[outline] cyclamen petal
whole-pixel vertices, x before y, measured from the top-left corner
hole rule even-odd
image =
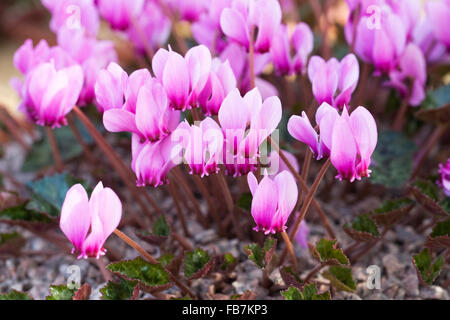
[[[97,105],[101,112],[110,109],[122,108],[124,101],[124,96],[127,86],[128,80],[128,76],[124,70],[116,63],[112,62],[108,66],[106,70],[100,70],[98,74],[97,79],[95,86],[95,93]]]
[[[319,137],[317,133],[312,126],[304,110],[301,117],[295,115],[290,118],[288,122],[288,131],[292,137],[308,145],[316,158],[319,159],[322,157],[322,153],[320,147],[319,141]]]
[[[83,258],[94,257],[98,258],[106,251],[103,247],[104,243],[111,233],[116,229],[120,222],[122,213],[122,207],[120,199],[117,196],[110,188],[104,188],[102,183],[99,182],[92,194],[89,200],[86,192],[82,186],[78,184],[70,188],[66,195],[62,208],[60,222],[60,227],[63,232],[74,245],[74,252],[80,253],[78,258],[85,257]]]
[[[271,232],[274,233],[276,232],[272,229],[272,222],[277,210],[278,195],[274,191],[277,187],[276,185],[269,177],[265,176],[259,184],[254,194],[252,201],[251,208],[251,212],[257,226],[255,228],[256,231],[264,231],[266,234]]]

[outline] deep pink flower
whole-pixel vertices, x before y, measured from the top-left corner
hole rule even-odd
[[[228,60],[238,83],[241,92],[247,92],[254,88],[251,87],[250,78],[249,63],[248,54],[243,47],[235,43],[230,43],[223,51],[220,56],[221,61],[226,61]],[[271,57],[269,53],[263,54],[255,54],[254,59],[255,86],[259,91],[264,100],[269,97],[278,95],[277,89],[269,82],[259,77],[258,77],[264,70],[270,61]]]
[[[198,20],[201,14],[205,12],[209,6],[214,5],[212,4],[218,0],[207,1],[209,0],[193,0],[189,1],[181,0],[166,0],[171,9],[178,13],[178,15],[181,20],[185,20],[190,22],[194,22]]]
[[[446,164],[439,164],[439,172],[440,176],[438,181],[438,185],[442,188],[444,192],[447,197],[450,197],[450,159],[448,159]]]
[[[113,62],[108,65],[107,69],[100,70],[98,74],[95,86],[95,94],[97,103],[97,107],[101,113],[102,112],[111,109],[121,108],[124,103],[124,97],[128,84],[128,76],[124,70],[116,63]]]
[[[426,59],[427,62],[431,64],[437,63],[438,65],[439,63],[446,64],[444,63],[450,64],[450,55],[447,51],[446,46],[436,38],[433,29],[431,22],[429,17],[425,17],[419,22],[414,30],[413,37],[413,42],[418,45]]]
[[[170,35],[171,26],[171,22],[167,16],[165,16],[159,5],[158,5],[153,1],[146,1],[143,11],[136,19],[136,27],[133,23],[127,31],[128,37],[140,52],[145,53],[145,45],[148,45],[150,48],[155,49],[163,46],[167,41]],[[148,42],[145,44],[142,42],[144,41]]]
[[[233,155],[240,155],[249,158],[258,156],[258,150],[259,146],[277,127],[281,119],[281,102],[277,96],[270,97],[263,101],[259,90],[256,88],[247,93],[243,98],[237,89],[232,90],[223,101],[218,114],[218,118],[224,133],[226,144],[226,149]]]
[[[96,0],[97,7],[102,18],[109,22],[110,26],[114,29],[120,30],[124,30],[128,29],[133,22],[133,19],[135,19],[142,13],[145,1],[146,0],[132,0],[134,1],[126,0]]]
[[[376,147],[377,139],[377,128],[376,123],[373,117],[367,109],[361,106],[355,109],[349,117],[347,108],[343,109],[342,115],[339,115],[337,111],[326,103],[323,103],[316,113],[316,121],[319,128],[320,136],[312,126],[305,113],[301,117],[297,116],[292,116],[288,123],[288,130],[291,135],[298,140],[303,142],[309,146],[318,160],[324,156],[329,156],[332,163],[338,171],[337,179],[347,179],[351,181],[358,180],[366,176],[370,176],[369,166],[371,161],[371,156]]]
[[[448,30],[448,24],[450,20],[450,0],[443,0],[441,1],[430,1],[426,3],[427,14],[429,18],[434,32],[434,36],[446,46],[448,51],[450,48],[450,34]]]
[[[20,94],[23,100],[18,108],[27,114],[29,118],[38,124],[43,126],[58,127],[61,125],[66,125],[66,121],[65,117],[72,109],[75,105],[77,101],[83,85],[83,72],[80,66],[76,65],[56,70],[54,64],[50,62],[45,62],[34,68],[26,75],[25,82],[21,90]]]
[[[391,7],[381,0],[370,0],[365,2],[362,8],[361,15],[357,24],[355,37],[354,34],[353,18],[350,16],[345,28],[346,41],[351,44],[355,38],[355,51],[365,62],[373,63],[377,72],[389,72],[396,66],[397,62],[405,47],[408,34],[408,27],[402,19],[402,17],[394,11]]]
[[[410,105],[417,106],[421,104],[425,97],[425,91],[427,75],[425,58],[421,50],[414,44],[410,42],[405,49],[403,54],[400,59],[398,69],[392,70],[389,75],[391,80],[387,82],[387,85],[391,86],[397,89],[403,97],[408,97]]]
[[[208,48],[204,45],[200,45],[189,49],[184,58],[174,51],[162,49],[158,50],[152,61],[152,68],[156,77],[162,84],[166,92],[169,99],[170,105],[173,109],[180,110],[190,109],[197,106],[198,102],[197,100],[198,96],[204,88],[208,80],[210,74],[212,61],[211,54]]]
[[[255,231],[262,231],[266,234],[286,231],[285,225],[297,201],[298,191],[295,180],[291,173],[287,171],[283,171],[274,177],[273,179],[266,175],[264,177],[259,184],[254,174],[250,172],[247,177],[249,187],[253,197],[251,207],[251,213],[256,224]]]
[[[274,0],[233,0],[231,8],[225,8],[221,13],[220,23],[222,30],[226,36],[248,49],[249,49],[251,30],[254,29],[257,36],[254,44],[254,48],[256,52],[264,53],[269,51],[272,39],[281,22],[282,13],[278,1]]]
[[[49,46],[46,40],[40,40],[38,44],[33,49],[33,43],[31,39],[27,39],[21,47],[15,52],[13,60],[14,66],[24,75],[43,62],[48,62],[53,61],[56,69],[60,69],[75,64],[75,61],[70,57],[68,53],[58,46],[50,47]]]
[[[222,31],[220,25],[220,17],[223,9],[227,7],[231,7],[232,0],[215,0],[208,3],[207,11],[200,15],[199,19],[191,25],[192,34],[197,43],[202,44],[206,46],[211,49],[211,51],[217,54],[221,52],[226,47],[227,43],[224,38],[226,38]]]
[[[63,49],[82,67],[84,75],[84,84],[78,103],[77,103],[80,107],[92,102],[95,97],[95,85],[98,73],[110,63],[117,61],[117,55],[114,48],[114,43],[111,41],[100,41],[92,37],[86,36],[84,30],[72,30],[65,28],[63,28],[58,31],[57,37],[59,46]]]
[[[313,49],[313,34],[308,25],[302,22],[302,23],[297,24],[291,35],[289,35],[289,31],[287,26],[281,25],[272,40],[272,43],[270,51],[275,68],[280,75],[287,75],[296,73],[300,74],[305,72],[307,63],[307,60]],[[290,57],[293,50],[294,56]]]
[[[198,102],[203,111],[206,115],[217,115],[222,102],[230,91],[236,88],[237,82],[233,72],[228,61],[222,62],[218,58],[214,58],[212,62],[212,66],[208,81],[198,97]]]
[[[220,164],[223,145],[223,136],[222,131],[218,124],[211,118],[207,117],[198,125],[189,125],[187,121],[182,122],[177,128],[172,135],[172,139],[180,141],[184,151],[184,159],[191,169],[190,174],[194,174],[203,176],[207,176],[211,173],[217,173],[219,170],[218,164]]]
[[[154,142],[167,135],[175,129],[180,120],[180,112],[175,110],[170,109],[167,97],[163,87],[158,81],[151,77],[147,69],[141,69],[133,73],[128,80],[126,103],[121,108],[111,108],[105,111],[103,115],[103,122],[106,129],[111,132],[131,132],[138,135],[142,140],[146,140]],[[119,105],[120,93],[117,99]],[[131,90],[135,87],[136,91]],[[134,99],[133,103],[129,102]],[[137,79],[137,86],[135,84]],[[139,80],[144,79],[144,81]]]
[[[43,5],[52,13],[52,18],[50,22],[50,27],[53,32],[57,33],[60,29],[65,28],[72,30],[82,30],[86,33],[92,36],[96,36],[98,32],[100,22],[98,13],[93,0],[42,0]]]
[[[67,193],[62,207],[60,221],[60,228],[66,236],[72,243],[74,247],[71,253],[77,253],[79,258],[84,258],[93,257],[98,258],[105,254],[106,250],[103,246],[106,240],[117,227],[121,219],[122,211],[122,205],[120,200],[111,188],[104,188],[102,182],[99,182],[93,191],[89,200],[87,193],[81,184],[77,184],[71,187]]]
[[[312,85],[313,93],[320,106],[324,102],[325,102],[339,109],[341,109],[350,102],[351,96],[357,85],[359,77],[359,65],[356,58],[353,54],[349,54],[343,58],[341,62],[334,58],[332,58],[326,62],[320,56],[312,56],[308,65],[308,75]],[[340,93],[335,97],[337,89]]]
[[[181,163],[181,155],[182,147],[179,141],[176,141],[169,135],[155,142],[141,142],[141,138],[137,135],[133,134],[132,139],[132,168],[136,175],[137,179],[137,186],[144,186],[149,185],[155,187],[168,183],[167,173],[175,166]]]

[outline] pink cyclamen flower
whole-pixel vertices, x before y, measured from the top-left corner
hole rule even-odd
[[[254,48],[256,52],[264,53],[269,51],[273,37],[281,22],[282,14],[280,4],[275,0],[233,0],[231,8],[226,8],[221,12],[220,23],[222,30],[226,36],[248,49],[249,49],[250,39],[252,28],[257,36],[254,44]]]
[[[264,177],[259,184],[254,174],[250,172],[247,177],[249,187],[253,197],[251,207],[251,213],[256,224],[255,231],[262,231],[266,234],[286,231],[285,225],[297,201],[298,191],[295,180],[291,173],[287,171],[283,171],[274,177],[273,179],[266,175]]]
[[[132,24],[127,31],[128,38],[136,47],[141,53],[145,53],[146,45],[153,49],[156,49],[163,46],[167,41],[170,35],[171,26],[171,22],[169,18],[165,16],[159,5],[153,1],[146,1],[143,11],[136,19],[136,24]],[[147,42],[146,44],[143,41]]]
[[[277,96],[270,97],[263,101],[259,89],[255,88],[242,97],[237,89],[232,90],[224,100],[220,108],[218,115],[219,122],[223,130],[225,139],[224,148],[225,165],[233,167],[237,164],[241,164],[246,168],[248,164],[247,159],[253,159],[256,163],[256,158],[259,157],[259,146],[277,127],[281,119],[281,102]],[[234,170],[231,168],[227,169],[227,173],[240,174],[250,172],[243,170]],[[251,170],[251,166],[247,168]]]
[[[72,30],[82,30],[92,36],[96,36],[100,25],[99,16],[98,12],[93,0],[42,0],[43,5],[52,13],[52,18],[50,22],[50,27],[53,32],[57,33],[60,29],[65,28]]]
[[[125,30],[129,28],[132,24],[134,19],[140,15],[143,10],[145,0],[135,0],[131,1],[127,0],[97,0],[96,3],[100,14],[102,18],[109,22],[110,26],[114,29],[121,30]]]
[[[348,20],[345,29],[346,41],[351,44],[354,38],[355,51],[361,59],[374,65],[377,73],[388,73],[397,65],[397,61],[404,49],[406,44],[408,34],[407,25],[402,21],[402,17],[398,14],[388,5],[382,1],[371,0],[362,10],[356,28],[354,28],[352,17]],[[356,35],[353,34],[356,29]]]
[[[71,187],[67,193],[62,207],[60,221],[60,228],[66,236],[72,243],[74,247],[71,253],[77,253],[79,258],[84,258],[93,257],[98,258],[106,252],[103,246],[106,240],[117,227],[121,219],[122,211],[122,205],[120,200],[111,188],[104,188],[102,182],[99,182],[93,191],[89,200],[87,193],[81,184],[77,184]]]
[[[67,124],[65,117],[73,108],[78,100],[83,84],[83,72],[80,66],[76,65],[56,70],[54,64],[50,62],[45,62],[34,68],[26,75],[25,82],[20,93],[23,100],[19,109],[25,112],[31,120],[42,126],[58,127]]]
[[[181,155],[182,147],[179,141],[177,141],[169,135],[155,142],[142,142],[139,136],[133,133],[132,140],[132,164],[131,166],[137,177],[137,186],[144,186],[149,185],[155,187],[168,183],[167,174],[172,168],[181,163]]]
[[[339,109],[341,109],[350,102],[351,96],[357,85],[359,77],[359,64],[354,54],[348,54],[340,62],[336,59],[332,58],[326,62],[320,56],[312,56],[308,65],[308,75],[312,85],[313,93],[320,106],[324,101],[325,102]],[[337,89],[340,93],[335,97]]]
[[[426,3],[426,8],[427,14],[430,20],[434,34],[434,36],[446,46],[448,51],[450,48],[450,35],[448,31],[448,23],[450,20],[450,0],[444,0],[440,1],[430,1]]]
[[[346,107],[343,111],[341,116],[337,111],[326,103],[323,103],[316,112],[316,121],[319,128],[320,136],[312,126],[305,113],[301,117],[297,116],[292,116],[288,123],[288,131],[294,138],[307,144],[318,159],[324,156],[329,156],[332,163],[338,171],[337,178],[351,181],[358,180],[365,176],[369,177],[371,172],[369,169],[372,154],[375,149],[377,141],[377,128],[375,120],[368,110],[361,106],[357,108],[349,115]]]
[[[97,107],[101,113],[102,112],[111,109],[121,108],[124,103],[124,97],[128,84],[128,75],[117,63],[111,62],[106,69],[100,70],[97,76],[97,80],[95,86],[95,94],[97,103]]]
[[[87,36],[83,30],[71,30],[67,28],[61,28],[57,35],[58,45],[62,48],[82,67],[84,75],[84,84],[78,103],[79,106],[83,106],[92,102],[95,97],[95,85],[98,73],[110,63],[118,60],[113,41],[100,41],[95,38]]]
[[[433,31],[432,24],[429,17],[424,17],[417,25],[413,33],[413,42],[418,45],[426,59],[427,63],[433,64],[446,63],[450,60],[450,53],[448,53],[445,45],[437,39]]]
[[[287,75],[296,73],[301,74],[306,70],[307,60],[313,49],[313,33],[307,24],[301,22],[295,26],[293,33],[289,36],[289,29],[286,25],[281,25],[272,40],[272,43],[270,51],[275,68],[280,75]],[[295,52],[294,57],[291,57],[291,51]]]
[[[220,163],[223,145],[223,136],[222,131],[218,124],[211,118],[207,117],[198,125],[189,125],[187,121],[183,121],[177,128],[172,135],[173,140],[180,140],[184,151],[184,159],[191,169],[190,174],[200,175],[202,177],[211,173],[217,173],[219,170],[218,164]]]
[[[152,68],[156,77],[162,84],[166,92],[169,99],[170,105],[173,109],[180,110],[190,109],[198,104],[197,100],[198,96],[204,88],[208,80],[210,74],[212,61],[211,54],[208,48],[203,45],[199,45],[190,49],[184,57],[177,53],[171,50],[159,49],[156,53],[152,61]]]
[[[392,70],[389,75],[391,80],[387,82],[387,85],[391,86],[397,89],[403,97],[408,97],[409,104],[413,106],[417,106],[421,104],[425,97],[425,91],[427,75],[425,58],[419,47],[413,43],[409,43],[405,49],[403,54],[400,59],[398,69]]]
[[[307,241],[310,231],[310,230],[305,220],[303,219],[300,224],[299,227],[299,228],[295,236],[295,239],[300,246],[305,249],[308,248]]]
[[[267,168],[269,176],[270,175],[275,175],[283,171],[289,171],[289,169],[285,162],[282,160],[278,152],[276,151],[271,151],[271,152],[268,157],[269,163],[269,168]],[[291,165],[292,165],[296,172],[299,172],[299,164],[295,156],[291,153],[287,151],[283,150],[282,151],[283,155],[285,156]]]
[[[439,172],[440,176],[438,181],[438,185],[442,188],[444,192],[447,197],[450,197],[450,160],[449,158],[445,164],[439,164]]]
[[[208,1],[202,0],[194,0],[190,1],[180,0],[166,0],[171,9],[178,13],[181,20],[185,20],[190,22],[194,22],[198,20],[201,14],[205,12],[212,3],[219,0]]]
[[[193,36],[197,43],[202,44],[210,48],[212,52],[219,53],[226,47],[227,43],[225,39],[225,36],[222,31],[220,25],[220,17],[224,8],[231,7],[232,0],[214,0],[209,3],[207,7],[207,11],[200,15],[199,19],[191,25],[191,29]]]
[[[234,74],[228,61],[222,62],[218,58],[214,58],[212,62],[212,68],[208,79],[203,90],[201,92],[198,97],[198,102],[203,111],[206,115],[217,115],[222,102],[230,91],[236,88],[237,82]]]
[[[141,139],[154,142],[167,135],[175,129],[180,120],[180,112],[169,108],[168,99],[163,87],[158,81],[151,77],[147,69],[142,69],[134,72],[129,78],[127,90],[128,96],[124,105],[120,108],[112,108],[104,112],[103,117],[103,122],[106,129],[111,132],[131,132],[138,135]],[[129,102],[133,99],[133,103]]]

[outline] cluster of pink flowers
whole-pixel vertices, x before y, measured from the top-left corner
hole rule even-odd
[[[407,98],[411,106],[418,106],[425,97],[424,91],[426,79],[426,63],[439,63],[449,61],[448,49],[450,41],[449,34],[446,30],[450,15],[450,1],[446,0],[438,1],[430,1],[425,4],[426,17],[421,15],[423,3],[419,0],[404,1],[384,0],[347,0],[351,13],[345,28],[345,33],[348,43],[352,45],[360,58],[366,62],[373,64],[378,75],[383,73],[388,75],[390,79],[386,84],[397,89],[402,96]]]

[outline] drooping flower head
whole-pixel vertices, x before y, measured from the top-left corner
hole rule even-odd
[[[103,246],[106,240],[117,227],[121,219],[122,211],[122,205],[120,200],[111,188],[104,188],[102,182],[99,182],[93,191],[90,198],[84,188],[81,184],[77,184],[71,187],[67,193],[62,207],[60,221],[60,228],[66,236],[72,243],[74,247],[71,253],[77,253],[79,258],[84,258],[93,257],[98,258],[106,252]]]
[[[341,115],[333,108],[324,102],[316,112],[316,121],[319,128],[320,136],[312,126],[305,113],[301,117],[297,116],[292,116],[288,123],[288,131],[294,138],[307,144],[318,159],[324,156],[329,156],[332,163],[338,172],[337,178],[351,181],[359,180],[363,177],[369,177],[371,172],[369,168],[371,160],[371,156],[376,147],[378,134],[375,120],[368,110],[361,106],[357,108],[350,115],[345,107],[344,108]]]
[[[80,66],[75,65],[57,70],[53,62],[45,62],[32,69],[26,76],[24,85],[22,86],[20,94],[23,99],[18,109],[26,113],[29,119],[42,126],[57,127],[67,124],[65,117],[74,107],[79,97],[83,84],[83,72]]]
[[[308,75],[312,85],[313,93],[320,106],[324,102],[325,102],[339,109],[341,109],[350,102],[351,96],[357,85],[359,77],[359,65],[356,58],[353,54],[349,54],[343,58],[341,62],[334,58],[330,58],[327,62],[318,56],[311,57],[308,66]],[[338,89],[339,93],[336,95]]]
[[[119,30],[125,30],[129,28],[133,23],[133,19],[135,19],[139,16],[142,11],[144,6],[145,0],[135,0],[131,1],[127,0],[96,0],[97,7],[102,18],[109,22],[111,28]]]
[[[301,22],[295,26],[292,34],[289,34],[289,27],[281,24],[275,35],[272,39],[272,43],[270,51],[275,68],[278,73],[282,75],[301,74],[306,71],[307,60],[313,49],[313,33],[307,24]],[[291,50],[295,53],[293,57],[291,57]]]
[[[233,0],[231,8],[226,8],[221,12],[220,23],[222,30],[226,36],[242,46],[248,50],[250,43],[251,30],[253,29],[255,34],[257,34],[256,40],[254,46],[255,51],[260,53],[269,52],[273,37],[281,22],[282,13],[279,2],[275,0]]]
[[[200,45],[190,49],[184,57],[177,53],[171,50],[159,49],[156,53],[152,61],[152,68],[156,77],[162,84],[167,94],[170,105],[173,109],[180,110],[190,109],[198,106],[197,98],[204,88],[209,78],[212,60],[210,51],[205,45]]]
[[[417,106],[421,104],[425,97],[425,90],[427,75],[425,58],[421,50],[413,43],[409,43],[405,49],[400,59],[398,68],[391,71],[389,75],[391,80],[387,82],[387,85],[396,88],[403,97],[408,97],[409,104],[413,106]]]
[[[163,87],[156,79],[152,78],[147,69],[141,69],[133,72],[128,79],[125,73],[119,70],[119,66],[114,64],[109,67],[110,71],[106,71],[102,76],[97,83],[97,99],[104,103],[110,102],[115,105],[121,107],[110,108],[103,113],[103,122],[106,129],[111,132],[130,132],[139,136],[141,140],[154,142],[167,135],[175,129],[180,120],[180,112],[169,108],[169,104],[168,99]],[[125,96],[125,103],[123,103],[123,96]],[[122,91],[116,91],[116,86],[118,90],[122,89]],[[113,86],[108,86],[113,82]]]
[[[450,197],[450,160],[449,158],[445,164],[439,164],[439,172],[440,176],[438,181],[438,185],[442,188],[444,192],[447,197]]]
[[[225,140],[224,145],[224,163],[227,168],[227,173],[235,175],[245,174],[253,170],[259,156],[259,147],[264,140],[275,130],[281,119],[281,102],[277,96],[270,97],[263,101],[259,90],[255,88],[242,97],[237,89],[232,90],[223,101],[218,114],[218,119],[224,133]],[[235,165],[243,166],[236,169]]]
[[[247,177],[249,187],[253,197],[251,207],[251,213],[256,224],[255,231],[262,231],[266,234],[286,231],[285,225],[296,203],[298,195],[298,190],[294,178],[291,173],[287,171],[283,171],[275,176],[273,179],[266,175],[262,179],[259,184],[254,174],[250,172]]]
[[[155,142],[142,142],[139,136],[133,133],[132,140],[132,169],[135,173],[137,178],[137,186],[145,186],[147,185],[155,187],[168,183],[167,175],[170,170],[181,163],[182,147],[179,141],[172,139],[171,134]]]
[[[184,151],[184,159],[191,169],[190,174],[200,175],[202,177],[211,173],[217,173],[219,170],[218,164],[220,164],[223,145],[223,136],[222,131],[218,124],[211,118],[207,117],[198,125],[189,125],[187,121],[182,122],[173,133],[172,138],[174,140],[180,140]]]

